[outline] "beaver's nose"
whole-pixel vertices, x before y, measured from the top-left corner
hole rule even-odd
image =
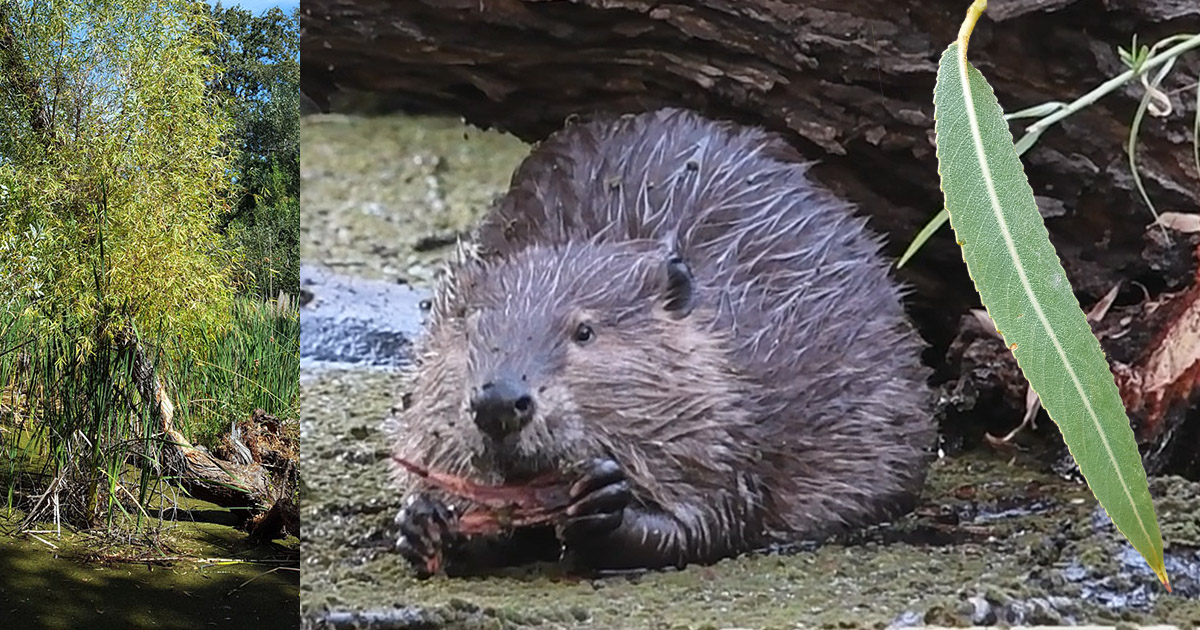
[[[487,383],[477,391],[471,402],[475,423],[481,431],[497,440],[520,431],[532,418],[534,410],[534,403],[527,388],[522,384],[505,379]]]

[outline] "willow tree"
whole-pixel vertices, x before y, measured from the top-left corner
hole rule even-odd
[[[229,211],[233,157],[223,140],[231,128],[225,110],[206,87],[218,70],[203,51],[209,50],[217,31],[204,4],[179,0],[0,0],[0,306],[21,310],[24,327],[39,340],[54,340],[43,369],[57,374],[46,382],[91,379],[94,385],[78,395],[59,395],[58,406],[79,398],[120,396],[120,381],[129,382],[170,446],[188,443],[170,425],[171,410],[156,372],[156,358],[166,353],[185,359],[209,333],[230,326],[233,295],[229,274],[234,256],[214,229],[218,217]],[[107,405],[90,399],[80,406],[71,434],[82,433],[97,455],[102,433],[130,416],[120,400],[106,397]]]

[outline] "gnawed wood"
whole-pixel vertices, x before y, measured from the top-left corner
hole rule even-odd
[[[471,506],[459,517],[458,532],[468,536],[498,534],[511,531],[515,528],[535,526],[553,523],[563,515],[569,503],[569,488],[560,475],[553,473],[543,474],[524,483],[495,486],[478,484],[469,480],[429,469],[396,456],[395,461],[407,470],[429,484],[448,494],[466,500]]]
[[[241,461],[232,461],[216,457],[205,449],[194,445],[174,426],[174,406],[153,365],[136,339],[123,339],[127,348],[134,353],[133,379],[143,400],[151,404],[151,419],[158,423],[165,438],[160,457],[162,473],[191,496],[234,510],[242,519],[258,526],[254,533],[258,538],[271,539],[284,531],[299,533],[299,510],[290,497],[294,487],[295,469],[283,470],[279,483],[272,487],[264,460],[262,444],[266,433],[243,425],[236,433],[256,436],[251,447],[234,435],[235,450],[247,457]],[[256,516],[274,509],[274,513],[265,528]],[[251,419],[252,427],[270,417],[259,410]],[[276,466],[279,462],[272,460],[267,466]]]

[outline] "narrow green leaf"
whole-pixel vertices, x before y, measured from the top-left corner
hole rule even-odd
[[[1033,130],[1031,129],[1024,134],[1015,144],[1014,149],[1017,155],[1022,155],[1035,144],[1040,137],[1042,130]]]
[[[1146,91],[1137,109],[1131,126],[1127,147],[1128,160],[1130,171],[1136,187],[1151,212],[1157,224],[1159,220],[1159,214],[1144,187],[1137,164],[1137,145],[1140,128],[1144,115],[1154,99],[1156,93],[1160,93],[1157,87],[1173,66],[1174,58],[1165,63],[1151,82],[1144,84]],[[1164,237],[1166,232],[1163,227]]]
[[[940,62],[934,94],[937,154],[946,207],[969,271],[984,304],[1051,418],[1055,421],[1088,484],[1113,521],[1169,589],[1164,565],[1162,540],[1134,436],[1107,361],[1075,297],[1040,216],[1000,106],[988,82],[966,59],[965,44],[983,3],[978,2],[959,39],[946,50]]]
[[[945,208],[943,208],[927,222],[927,224],[920,230],[896,264],[896,268],[902,268],[907,262],[925,243],[930,237],[946,223],[949,217]]]
[[[1198,81],[1196,87],[1196,113],[1194,117],[1193,130],[1193,149],[1195,164],[1197,172],[1197,176],[1200,177],[1200,81]]]

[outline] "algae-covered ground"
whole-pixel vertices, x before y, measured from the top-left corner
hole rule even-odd
[[[434,118],[411,124],[353,119],[337,115],[302,118],[302,182],[301,257],[304,262],[319,263],[341,272],[373,278],[428,284],[434,270],[432,264],[457,235],[466,231],[494,197],[506,188],[511,172],[527,148],[513,137],[470,129],[453,120]]]
[[[115,542],[110,538],[63,530],[61,538],[54,533],[14,534],[21,515],[0,513],[0,620],[0,627],[54,630],[129,630],[152,629],[191,630],[210,627],[251,628],[290,630],[298,627],[297,594],[300,575],[294,570],[298,540],[293,538],[268,545],[250,545],[229,511],[205,502],[187,501],[183,510],[169,514],[167,521],[151,520],[158,530],[157,547]],[[165,562],[129,562],[130,558],[163,558],[172,558]]]
[[[188,496],[166,483],[154,485],[144,498],[145,511],[134,511],[129,500],[103,514],[93,529],[73,529],[67,521],[70,489],[61,494],[63,522],[47,521],[27,524],[21,508],[33,504],[45,489],[44,462],[30,451],[0,451],[11,459],[0,465],[0,487],[12,493],[0,497],[0,630],[192,630],[215,627],[293,630],[300,624],[298,607],[300,539],[293,536],[263,544],[251,541],[232,510]],[[0,433],[16,430],[0,416]],[[138,493],[136,485],[121,485],[127,492]],[[129,467],[127,477],[136,480],[138,473]]]
[[[1083,485],[1048,474],[1038,460],[979,451],[940,459],[933,465],[922,505],[909,517],[846,539],[756,554],[688,570],[605,577],[568,575],[548,564],[517,568],[492,577],[416,580],[393,548],[393,517],[400,506],[400,493],[386,478],[387,447],[379,426],[409,386],[408,374],[350,367],[307,371],[302,375],[303,515],[301,607],[304,626],[423,628],[876,628],[922,624],[969,625],[973,624],[1168,623],[1195,628],[1200,619],[1200,484],[1174,479],[1153,479],[1176,594],[1166,595],[1142,560],[1120,539]],[[340,272],[425,286],[449,236],[463,232],[503,187],[526,148],[508,136],[465,129],[453,120],[401,117],[370,119],[329,116],[303,119],[304,261],[335,266]]]

